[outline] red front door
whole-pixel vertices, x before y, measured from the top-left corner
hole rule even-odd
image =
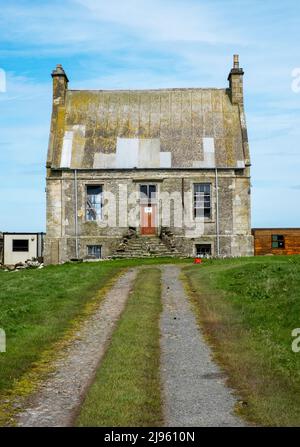
[[[146,235],[151,235],[156,233],[156,205],[152,204],[142,204],[140,208],[141,220],[141,234]]]

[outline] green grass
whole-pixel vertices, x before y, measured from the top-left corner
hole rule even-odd
[[[140,270],[125,310],[113,335],[110,346],[97,373],[95,381],[88,393],[77,422],[78,426],[160,426],[162,422],[159,372],[160,354],[159,339],[160,335],[159,328],[159,318],[161,310],[161,299],[160,270],[153,268]]]
[[[5,272],[0,269],[0,328],[5,329],[7,340],[7,353],[0,353],[0,425],[12,424],[16,409],[15,400],[21,406],[26,397],[34,391],[39,383],[51,370],[55,358],[62,353],[67,344],[71,342],[81,324],[99,304],[105,292],[117,275],[125,269],[143,264],[148,265],[164,263],[181,263],[187,261],[173,258],[118,260],[95,263],[67,264],[56,266],[50,266],[40,270],[27,270],[16,272]]]
[[[41,352],[59,339],[70,324],[73,319],[80,315],[85,305],[94,298],[97,291],[108,284],[109,280],[126,267],[144,264],[153,264],[163,262],[178,262],[178,260],[168,259],[146,259],[144,260],[127,260],[105,261],[98,263],[66,264],[58,266],[50,266],[40,270],[30,270],[15,272],[4,272],[0,270],[0,327],[6,331],[7,341],[7,353],[0,353],[0,395],[3,390],[7,390],[33,363],[37,361]]]
[[[41,270],[30,270],[13,273],[3,272],[0,276],[0,326],[6,331],[7,343],[6,353],[0,353],[0,393],[9,389],[14,383],[19,378],[38,360],[41,353],[60,338],[73,320],[83,311],[85,305],[94,298],[97,291],[108,284],[109,280],[121,270],[121,265],[112,263],[86,264],[51,266]]]
[[[300,420],[300,353],[294,353],[291,348],[292,340],[291,333],[294,328],[300,327],[300,256],[290,256],[286,257],[258,257],[229,260],[208,261],[201,265],[189,266],[184,269],[190,294],[200,323],[213,348],[216,358],[227,372],[229,377],[229,384],[237,390],[244,402],[237,407],[237,411],[250,421],[257,424],[272,426],[300,426]]]

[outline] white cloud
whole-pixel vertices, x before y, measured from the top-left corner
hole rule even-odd
[[[7,75],[7,92],[0,94],[1,107],[0,122],[1,129],[0,146],[2,169],[2,187],[21,185],[20,189],[28,192],[28,201],[31,214],[18,201],[18,191],[12,195],[10,202],[1,196],[3,208],[14,217],[19,206],[29,222],[37,209],[40,222],[44,222],[42,207],[30,207],[31,189],[37,191],[38,202],[44,203],[43,181],[51,112],[51,70],[57,62],[63,63],[70,80],[70,88],[124,88],[197,87],[227,87],[227,73],[231,66],[233,53],[240,53],[241,64],[245,69],[246,108],[253,165],[252,174],[255,187],[253,205],[254,223],[261,225],[263,218],[271,224],[276,218],[279,224],[283,217],[278,211],[277,199],[272,203],[274,188],[283,199],[292,185],[298,185],[300,163],[299,146],[300,95],[293,94],[291,89],[292,69],[300,66],[299,53],[295,44],[299,39],[299,2],[290,0],[284,2],[244,0],[242,8],[240,0],[55,0],[12,0],[1,4],[0,31],[1,47],[0,52],[9,68]],[[284,206],[294,220],[297,215],[293,203]],[[299,190],[293,189],[293,202],[299,202]],[[12,216],[7,229],[14,229]],[[265,211],[266,200],[270,207]]]
[[[129,0],[125,1],[119,0],[108,1],[86,0],[76,0],[77,3],[86,7],[92,12],[94,17],[104,21],[108,21],[126,27],[132,31],[141,35],[151,41],[194,41],[212,43],[238,40],[238,36],[234,32],[229,32],[222,27],[224,33],[221,33],[220,27],[221,23],[218,20],[212,9],[203,3],[192,1],[187,6],[186,2],[175,0],[166,0],[162,1],[156,0]]]
[[[55,0],[51,2],[8,2],[1,5],[0,34],[2,42],[15,43],[9,50],[1,49],[0,54],[11,57],[17,55],[27,57],[34,54],[40,56],[82,54],[107,48],[116,48],[121,42],[118,31],[110,29],[104,21],[95,20],[89,11],[70,0],[62,2]]]
[[[125,47],[137,48],[151,42],[171,43],[176,42],[203,42],[211,44],[220,43],[224,44],[230,42],[236,44],[244,40],[243,33],[236,33],[215,9],[210,7],[209,3],[194,1],[166,0],[114,0],[110,1],[102,0],[66,0],[62,2],[55,0],[51,2],[11,2],[1,5],[0,34],[3,41],[15,42],[21,44],[26,43],[26,48],[10,48],[10,54],[14,53],[26,56],[38,52],[42,55],[98,52]],[[8,55],[9,51],[1,50],[2,55]]]
[[[51,83],[38,83],[35,79],[20,75],[11,72],[7,72],[6,75],[7,82],[6,83],[6,91],[0,95],[0,101],[31,100],[38,98],[42,98],[45,100],[50,97],[51,89]]]

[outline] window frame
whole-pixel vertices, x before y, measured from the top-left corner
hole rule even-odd
[[[158,192],[158,187],[156,183],[140,183],[139,186],[139,199],[141,203],[149,203],[147,204],[155,203],[157,202]],[[142,191],[141,190],[142,188],[146,188],[147,190],[147,194],[143,193],[144,195],[144,197],[141,196]],[[150,193],[150,187],[154,187],[155,191],[154,190],[154,195]]]
[[[99,222],[103,220],[103,184],[86,184],[85,187],[85,220],[88,222]],[[90,218],[89,216],[89,212],[94,209],[95,210],[94,206],[89,207],[88,204],[88,196],[89,196],[88,192],[88,188],[100,188],[100,195],[99,193],[100,198],[99,207],[100,205],[100,210],[99,214],[96,214],[96,218],[94,219]],[[95,205],[97,203],[91,203],[91,205]],[[96,196],[95,193],[94,196]]]
[[[271,248],[274,249],[278,249],[282,250],[285,249],[285,236],[282,234],[272,234],[271,237]]]
[[[102,245],[100,244],[90,244],[86,245],[87,256],[95,256],[95,259],[102,259]],[[92,248],[97,248],[95,247],[99,247],[99,252],[100,256],[98,257],[93,253],[89,253],[89,249]]]
[[[19,252],[28,253],[29,251],[29,239],[12,239],[12,252]],[[27,249],[24,249],[26,244],[25,244],[23,248],[21,247],[20,247],[17,249],[16,250],[15,243],[18,242],[26,242],[27,244]]]
[[[196,243],[195,246],[195,254],[198,258],[199,255],[199,257],[204,256],[211,256],[212,254],[212,244],[210,243]],[[197,246],[208,247],[209,247],[209,253],[198,253],[197,248]]]
[[[205,182],[197,182],[193,183],[193,218],[195,219],[199,219],[203,218],[205,220],[211,220],[212,218],[212,187],[211,183]],[[205,187],[209,187],[209,194],[204,191],[195,191],[196,187],[198,187],[198,186],[202,187],[201,186],[205,189]],[[196,206],[197,201],[197,197],[196,194],[198,194],[198,199],[199,201],[199,196],[203,201],[203,206]],[[202,209],[203,211],[203,215],[197,215],[197,210],[201,210]],[[208,215],[205,215],[205,210],[209,210],[209,211]],[[209,206],[205,206],[206,203],[209,203]]]

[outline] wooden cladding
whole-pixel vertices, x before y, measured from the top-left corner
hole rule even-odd
[[[286,255],[300,254],[300,228],[281,228],[271,229],[266,228],[264,229],[253,229],[252,233],[254,237],[254,255],[264,255],[268,254],[281,255],[279,254]]]

